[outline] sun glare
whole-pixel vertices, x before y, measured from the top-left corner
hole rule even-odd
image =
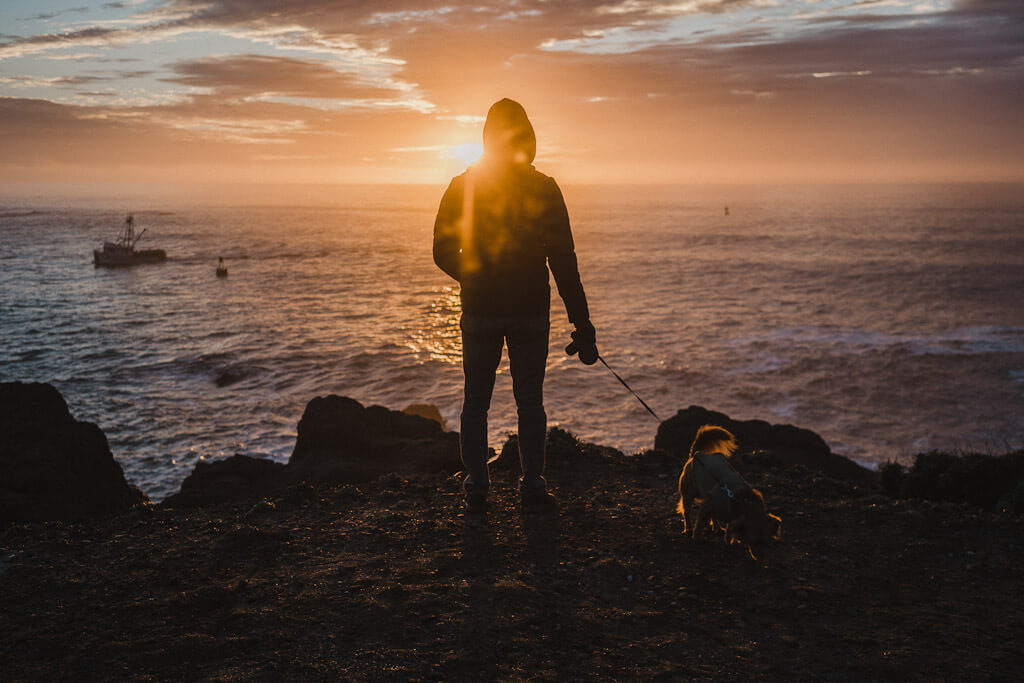
[[[483,148],[482,144],[476,143],[457,145],[449,147],[445,155],[449,158],[458,160],[468,166],[478,160],[483,152]]]

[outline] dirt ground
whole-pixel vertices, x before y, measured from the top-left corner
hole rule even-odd
[[[784,538],[758,560],[716,538],[693,541],[683,538],[673,492],[681,464],[656,459],[629,463],[598,462],[548,475],[561,504],[557,514],[535,515],[520,512],[511,473],[494,473],[492,511],[481,517],[462,513],[458,477],[406,481],[391,475],[371,484],[329,488],[297,487],[276,500],[183,511],[148,507],[114,520],[83,525],[41,524],[0,528],[0,667],[6,680],[554,680],[635,679],[852,680],[1019,680],[1024,662],[1021,567],[1024,562],[1024,522],[1021,518],[917,501],[896,502],[802,470],[747,469],[748,479],[764,491],[771,510],[782,517]]]

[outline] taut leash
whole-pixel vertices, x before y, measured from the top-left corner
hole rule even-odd
[[[609,365],[599,353],[598,358],[601,362],[609,371],[643,406],[660,424],[664,422],[648,405]]]

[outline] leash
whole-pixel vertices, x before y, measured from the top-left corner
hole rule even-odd
[[[611,373],[643,406],[661,425],[666,424],[631,387],[614,371],[599,353],[598,358],[601,362]],[[720,479],[715,473],[702,459],[696,456],[705,456],[709,454],[699,453],[694,455],[695,460],[700,467],[712,477],[720,486],[730,501],[735,500],[736,494],[728,484]],[[740,476],[728,461],[728,459],[724,459],[726,466],[735,473]]]
[[[615,372],[600,354],[598,354],[598,359],[611,373],[641,404],[660,424],[666,424],[649,406],[628,384],[619,374]],[[737,493],[730,488],[726,482],[722,481],[708,465],[701,458],[695,457],[698,455],[704,456],[708,454],[699,453],[694,456],[697,464],[717,482],[726,495],[729,501],[731,506],[736,499]],[[736,471],[726,458],[724,461],[727,467],[735,473]]]
[[[671,430],[677,430],[677,427],[669,425],[656,414],[650,407],[629,385],[619,374],[615,372],[600,354],[598,354],[598,359],[608,370],[641,404],[651,416],[658,421],[659,425],[662,425]]]
[[[648,405],[609,365],[599,353],[598,358],[601,362],[609,371],[642,405],[660,424],[664,422]]]

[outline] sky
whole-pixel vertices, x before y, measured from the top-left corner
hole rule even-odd
[[[523,103],[538,133],[537,168],[566,183],[654,184],[691,183],[1024,181],[1024,0],[479,0],[354,2],[349,0],[0,0],[0,182],[302,183],[443,183],[478,154],[484,115],[492,102],[507,96]]]

